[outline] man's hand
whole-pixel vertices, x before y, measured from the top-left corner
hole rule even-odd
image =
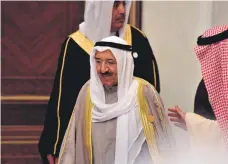
[[[175,124],[174,125],[181,128],[185,130],[187,130],[187,128],[185,118],[186,113],[184,112],[176,105],[175,108],[171,108],[167,109],[171,112],[169,113],[168,114],[169,118],[170,116],[170,121],[175,122]]]
[[[49,164],[58,164],[58,157],[54,157],[53,155],[49,154],[48,153],[47,157]]]

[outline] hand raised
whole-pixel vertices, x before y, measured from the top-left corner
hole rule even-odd
[[[167,110],[171,113],[168,113],[169,118],[170,116],[170,121],[173,122],[175,122],[174,125],[183,129],[183,130],[187,130],[187,128],[185,118],[186,113],[184,112],[176,105],[175,108],[170,108]]]

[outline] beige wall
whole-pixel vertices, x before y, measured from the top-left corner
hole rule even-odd
[[[217,2],[219,1],[215,1],[214,3],[213,1],[213,16],[212,25],[215,25],[228,24],[228,1],[223,1]]]
[[[166,108],[178,104],[186,111],[193,111],[194,99],[197,86],[201,78],[200,66],[193,50],[196,45],[197,37],[203,33],[207,29],[215,25],[224,24],[228,24],[228,2],[222,1],[224,2],[191,1],[188,2],[180,1],[173,2],[143,1],[142,20],[142,30],[146,33],[158,62],[161,80],[161,95],[164,101]]]

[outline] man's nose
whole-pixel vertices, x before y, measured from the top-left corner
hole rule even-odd
[[[105,63],[103,62],[101,65],[101,71],[100,69],[101,73],[104,73],[108,71],[108,69]]]
[[[119,14],[125,14],[125,5],[122,3],[120,3],[118,7],[118,10]]]

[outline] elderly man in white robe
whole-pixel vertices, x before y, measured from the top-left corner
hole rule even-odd
[[[170,158],[172,150],[171,142],[172,143],[171,131],[168,119],[166,115],[162,101],[155,89],[150,83],[142,79],[133,76],[134,66],[132,48],[122,39],[114,35],[96,43],[90,55],[91,76],[89,81],[83,87],[80,92],[62,144],[59,159],[59,164],[150,164],[164,164]]]
[[[84,21],[79,25],[79,29],[68,36],[67,37],[62,45],[61,52],[59,58],[54,82],[47,108],[47,112],[45,118],[44,126],[38,146],[40,154],[44,164],[54,164],[58,158],[62,142],[76,101],[81,88],[90,78],[90,72],[89,55],[96,42],[109,36],[117,36],[125,40],[137,53],[134,57],[134,75],[144,79],[154,86],[157,91],[160,92],[160,84],[158,64],[154,55],[147,37],[142,31],[127,23],[129,18],[131,5],[131,1],[122,1],[110,0],[106,1],[88,0],[85,4]],[[76,10],[74,14],[78,14]]]

